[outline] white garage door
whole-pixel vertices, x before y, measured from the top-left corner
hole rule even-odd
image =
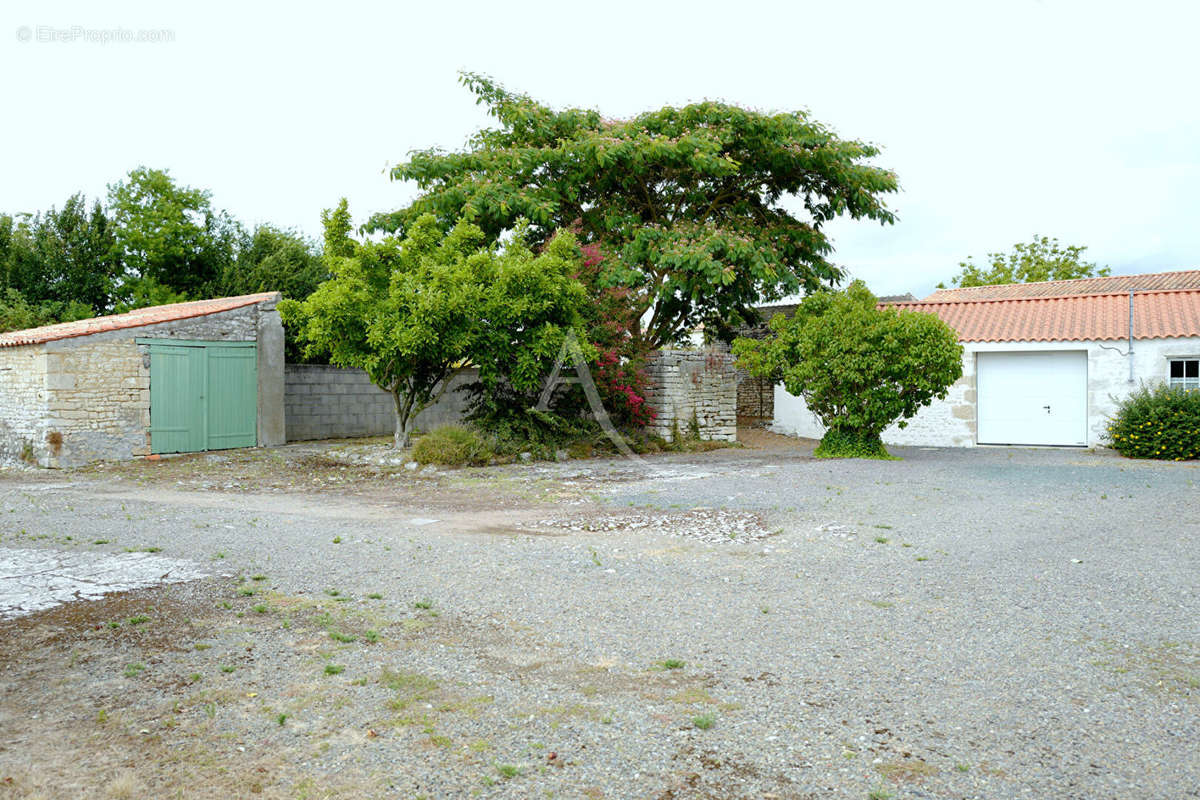
[[[977,437],[980,444],[1068,445],[1087,445],[1087,355],[1085,351],[977,353]]]

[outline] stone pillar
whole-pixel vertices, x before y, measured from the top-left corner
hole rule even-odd
[[[732,357],[727,348],[719,345],[699,350],[667,349],[656,351],[648,358],[646,370],[649,378],[646,399],[658,416],[646,427],[649,432],[671,441],[676,434],[686,436],[693,431],[705,440],[736,441],[737,380]]]
[[[257,331],[258,410],[257,415],[258,446],[278,446],[286,443],[284,395],[285,388],[284,367],[284,332],[276,305],[280,297],[277,293],[274,299],[261,303],[258,308]]]

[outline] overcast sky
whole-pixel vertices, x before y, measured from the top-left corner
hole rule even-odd
[[[76,190],[95,197],[135,165],[168,168],[180,182],[211,190],[214,203],[248,223],[269,222],[319,235],[319,211],[346,195],[357,220],[405,205],[414,189],[388,180],[385,169],[417,147],[458,148],[487,118],[456,80],[460,68],[482,72],[553,105],[594,107],[613,117],[712,97],[768,111],[804,109],[845,137],[869,140],[884,147],[878,163],[898,172],[903,190],[890,201],[901,220],[893,226],[843,220],[831,226],[836,260],[878,293],[925,293],[957,272],[956,263],[1043,234],[1088,247],[1088,257],[1123,273],[1200,267],[1200,52],[1200,3],[925,2],[640,2],[322,3],[309,10],[301,3],[63,3],[6,1],[0,15],[0,68],[6,79],[0,174],[0,209],[12,213],[58,206]],[[113,29],[167,31],[157,42],[89,42]]]

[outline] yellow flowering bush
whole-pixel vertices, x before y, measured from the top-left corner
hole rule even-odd
[[[1129,395],[1123,402],[1109,424],[1106,438],[1108,445],[1126,457],[1174,460],[1187,460],[1200,459],[1200,391],[1175,388],[1160,384],[1152,387],[1142,387]]]

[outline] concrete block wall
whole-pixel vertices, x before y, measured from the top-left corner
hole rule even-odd
[[[649,380],[646,399],[657,415],[653,423],[646,428],[650,432],[670,441],[677,432],[686,434],[695,420],[701,439],[736,441],[737,383],[732,357],[727,348],[718,345],[710,348],[699,350],[667,349],[656,351],[648,358],[646,370]]]
[[[395,427],[395,413],[392,395],[372,383],[364,371],[323,365],[302,365],[290,364],[285,367],[284,398],[287,436],[289,441],[393,435]],[[434,405],[421,412],[414,422],[419,430],[428,430],[439,425],[460,422],[465,415],[467,398],[457,389],[478,380],[478,370],[466,369],[453,378],[450,387]]]

